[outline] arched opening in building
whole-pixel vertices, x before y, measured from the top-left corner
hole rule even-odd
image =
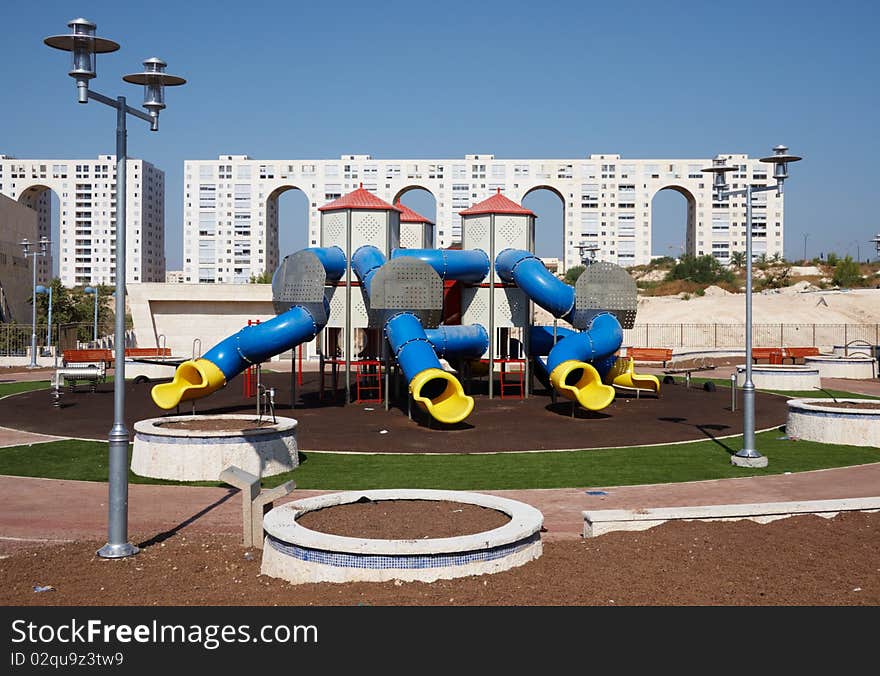
[[[565,200],[562,194],[553,187],[541,185],[529,189],[525,194],[522,201],[524,207],[534,212],[536,216],[535,229],[535,256],[546,259],[558,259],[558,273],[563,273],[565,253]]]
[[[252,252],[253,269],[252,274],[259,276],[264,269],[271,275],[285,256],[318,243],[316,233],[314,244],[309,232],[309,201],[307,196],[298,186],[287,185],[278,188],[268,196],[266,212],[268,240],[261,270],[259,252]]]
[[[686,253],[697,254],[696,231],[696,201],[694,195],[688,190],[680,186],[671,185],[659,189],[651,200],[651,257],[661,257],[666,256],[677,258]]]
[[[412,185],[402,189],[398,192],[393,201],[400,202],[435,224],[433,231],[434,236],[433,241],[425,243],[427,247],[439,246],[439,242],[449,241],[447,235],[451,235],[451,231],[447,233],[445,227],[441,233],[437,224],[436,214],[437,210],[436,196],[429,190],[421,186]]]
[[[45,284],[60,275],[62,263],[66,267],[65,282],[68,286],[92,283],[91,246],[91,238],[77,236],[70,228],[69,235],[76,238],[68,243],[66,253],[67,261],[62,261],[60,235],[60,198],[48,185],[38,184],[29,187],[22,191],[18,198],[19,203],[37,211],[37,234],[31,240],[37,243],[43,235],[51,240],[49,256],[36,258],[38,283]],[[83,259],[88,258],[88,262],[77,265],[75,261],[77,247]],[[97,277],[95,283],[110,283]]]

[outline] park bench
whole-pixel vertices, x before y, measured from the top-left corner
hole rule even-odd
[[[756,364],[760,360],[766,360],[770,364],[781,364],[782,362],[783,353],[782,348],[774,347],[752,347],[752,361]]]
[[[781,362],[789,357],[794,365],[797,359],[802,359],[808,356],[819,356],[819,349],[815,347],[789,347],[782,349],[782,353]]]
[[[626,356],[631,357],[637,362],[660,362],[665,369],[667,362],[671,361],[673,354],[672,349],[666,348],[648,348],[634,347],[627,349]]]
[[[108,349],[70,349],[63,351],[63,362],[65,366],[69,366],[77,364],[88,365],[96,365],[101,361],[104,367],[108,367],[112,365],[114,357],[112,351]]]
[[[148,348],[127,348],[124,355],[128,358],[152,358],[171,357],[171,349],[167,347],[152,347]]]

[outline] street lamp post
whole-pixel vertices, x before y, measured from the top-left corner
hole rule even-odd
[[[768,459],[755,449],[755,415],[754,410],[755,386],[752,377],[752,194],[776,189],[778,197],[783,194],[783,184],[788,175],[787,167],[789,163],[798,161],[802,158],[787,154],[788,148],[779,144],[773,149],[774,155],[759,161],[774,164],[775,185],[757,186],[747,183],[746,188],[730,190],[724,174],[737,168],[726,164],[725,158],[715,158],[711,167],[704,168],[702,172],[714,174],[713,188],[717,201],[725,200],[732,196],[746,196],[746,290],[745,325],[746,368],[745,381],[743,387],[743,448],[731,457],[731,463],[736,466],[749,467],[767,467]]]
[[[51,284],[47,287],[42,285],[36,286],[36,294],[48,294],[47,332],[46,339],[46,344],[47,356],[51,356],[51,334],[53,295],[52,285]]]
[[[35,248],[31,253],[30,249],[32,245],[28,239],[21,240],[20,244],[23,248],[23,254],[25,258],[32,257],[33,280],[32,307],[32,328],[30,362],[27,368],[38,368],[39,366],[36,360],[36,314],[37,276],[36,258],[39,256],[46,256],[50,242],[44,235],[39,241],[39,249]]]
[[[72,52],[72,68],[68,73],[76,82],[78,103],[85,103],[92,99],[116,109],[116,251],[115,285],[116,307],[114,337],[115,356],[114,367],[114,422],[109,434],[109,461],[108,542],[97,553],[104,558],[119,558],[136,554],[139,548],[128,542],[128,453],[130,436],[124,420],[124,362],[126,250],[126,212],[127,114],[149,122],[151,131],[157,131],[159,114],[164,107],[164,87],[182,85],[185,79],[164,73],[166,63],[157,57],[144,60],[144,72],[124,76],[123,81],[144,86],[143,106],[148,112],[129,107],[123,95],[114,99],[89,89],[89,81],[95,77],[95,54],[118,51],[119,43],[95,36],[96,23],[78,17],[67,24],[72,33],[44,38],[44,43],[50,47]]]
[[[97,344],[98,336],[98,307],[99,287],[86,286],[84,290],[84,294],[94,294],[94,308],[93,331],[93,342]]]

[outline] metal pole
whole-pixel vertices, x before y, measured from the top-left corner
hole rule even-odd
[[[346,253],[348,260],[348,264],[346,268],[346,307],[345,330],[345,401],[346,405],[351,404],[350,376],[352,337],[352,311],[351,304],[352,300],[351,261],[352,253],[351,249],[352,245],[352,213],[350,209],[346,211]]]
[[[748,184],[745,191],[746,203],[746,285],[745,332],[746,360],[745,382],[742,387],[743,395],[743,448],[732,457],[732,463],[747,466],[766,466],[767,461],[755,448],[755,414],[754,410],[755,386],[752,377],[752,201],[752,185]]]
[[[126,203],[127,177],[126,98],[121,96],[116,99],[117,118],[116,143],[117,172],[116,179],[116,237],[115,324],[114,343],[115,351],[114,374],[114,422],[109,434],[109,465],[108,542],[96,553],[103,558],[121,558],[135,554],[140,550],[128,541],[128,468],[129,433],[124,420],[125,392],[124,365],[125,351],[124,338],[125,322],[126,246]]]
[[[48,289],[48,305],[47,328],[47,335],[46,346],[47,350],[51,350],[51,333],[52,311],[52,301],[53,293],[51,283]]]
[[[37,251],[35,250],[33,254],[33,270],[32,305],[32,326],[31,349],[31,360],[28,368],[37,368],[38,366],[36,359],[36,261]]]
[[[489,359],[488,396],[491,401],[494,395],[495,331],[494,311],[495,295],[495,213],[490,215],[490,253],[489,280],[490,284],[489,289],[489,313],[488,317],[489,323]]]
[[[97,343],[98,337],[98,306],[99,286],[97,285],[95,287],[94,311],[93,330],[93,342]],[[117,216],[118,214],[118,202],[117,204]]]

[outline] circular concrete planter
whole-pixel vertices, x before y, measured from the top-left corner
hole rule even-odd
[[[877,360],[862,354],[855,354],[848,357],[819,356],[815,357],[809,356],[804,358],[805,365],[817,368],[821,378],[868,379],[877,377]]]
[[[788,401],[787,436],[791,438],[828,443],[863,446],[880,446],[880,409],[852,409],[836,407],[833,400],[792,399]],[[865,399],[838,399],[837,402],[865,402]]]
[[[540,556],[542,552],[540,532],[544,518],[540,511],[523,503],[494,496],[468,492],[436,490],[387,489],[336,493],[297,501],[274,508],[264,517],[264,527],[267,533],[263,553],[261,573],[295,583],[405,580],[429,582],[466,576],[499,572],[521,565]],[[504,512],[511,520],[501,527],[486,532],[456,537],[415,540],[384,540],[346,537],[316,532],[301,526],[296,520],[305,513],[323,508],[352,503],[364,497],[373,500],[443,500],[471,504]]]
[[[221,472],[229,466],[235,466],[257,476],[270,476],[293,470],[298,464],[298,450],[296,438],[297,420],[278,416],[275,424],[236,431],[199,430],[170,428],[165,425],[178,421],[208,421],[227,420],[255,422],[254,414],[225,414],[221,415],[195,415],[154,418],[137,422],[134,427],[135,433],[131,468],[134,473],[146,477],[184,481],[217,481]]]
[[[753,365],[752,370],[752,379],[756,388],[761,389],[789,391],[808,391],[820,387],[820,376],[818,368],[804,365]],[[737,386],[741,388],[745,381],[746,365],[738,365],[737,370]]]

